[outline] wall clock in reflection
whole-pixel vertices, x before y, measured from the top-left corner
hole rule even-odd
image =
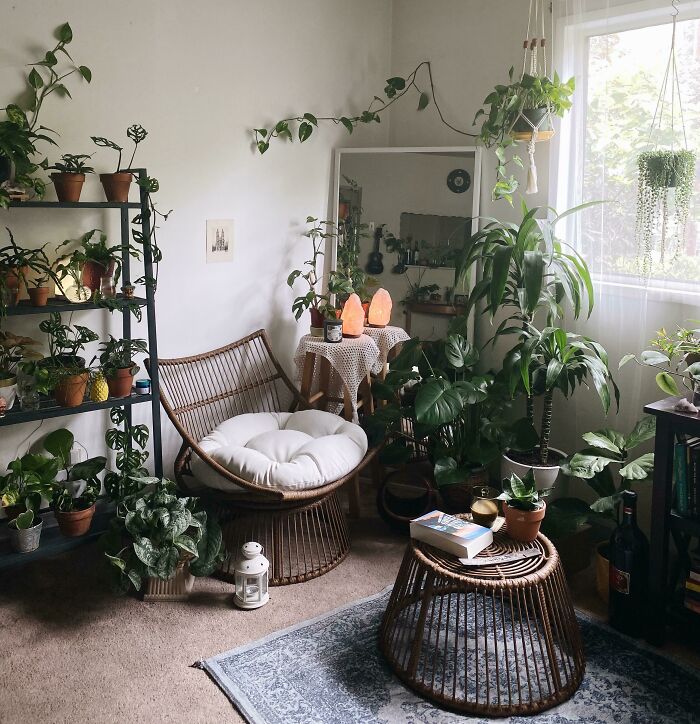
[[[471,177],[467,170],[463,169],[454,169],[448,174],[447,181],[447,185],[450,190],[455,193],[464,193],[470,188],[471,182]]]

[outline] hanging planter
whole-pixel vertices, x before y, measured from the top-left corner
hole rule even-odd
[[[667,261],[675,261],[685,241],[685,230],[689,212],[689,204],[694,189],[695,175],[695,152],[687,149],[687,143],[675,54],[675,42],[677,10],[674,5],[672,38],[670,53],[649,135],[650,142],[656,130],[660,132],[663,116],[670,117],[671,139],[675,136],[675,117],[679,117],[685,148],[674,149],[672,140],[670,149],[655,148],[641,153],[638,158],[638,188],[635,232],[637,241],[639,271],[641,276],[647,278],[651,275],[655,262],[664,267]],[[670,85],[670,99],[665,98]],[[666,112],[665,105],[670,105],[670,111]]]

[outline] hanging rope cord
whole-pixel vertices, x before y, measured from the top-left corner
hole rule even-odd
[[[673,150],[675,139],[674,129],[675,117],[675,95],[678,94],[678,107],[685,148],[688,147],[680,89],[675,52],[676,28],[677,17],[679,13],[678,0],[672,0],[672,32],[671,47],[666,67],[649,133],[648,143],[652,145],[654,129],[660,130],[663,122],[665,99],[668,88],[669,74],[671,81],[671,150]],[[653,144],[654,148],[658,144]]]

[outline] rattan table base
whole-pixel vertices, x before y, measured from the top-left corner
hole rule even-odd
[[[408,545],[380,630],[380,648],[395,673],[410,687],[422,695],[452,709],[481,715],[500,716],[535,713],[559,704],[573,695],[582,680],[585,662],[576,618],[557,551],[547,538],[540,535],[533,545],[540,549],[537,556],[501,564],[467,569],[454,557],[425,544],[413,541]],[[494,555],[529,547],[513,541],[503,532],[494,534],[494,543],[479,556]]]

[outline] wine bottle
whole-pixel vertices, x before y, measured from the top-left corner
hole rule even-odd
[[[613,533],[610,540],[609,609],[609,621],[612,626],[623,633],[637,638],[645,633],[648,595],[648,581],[649,547],[647,539],[637,525],[636,514],[637,494],[630,491],[623,491],[623,519]]]

